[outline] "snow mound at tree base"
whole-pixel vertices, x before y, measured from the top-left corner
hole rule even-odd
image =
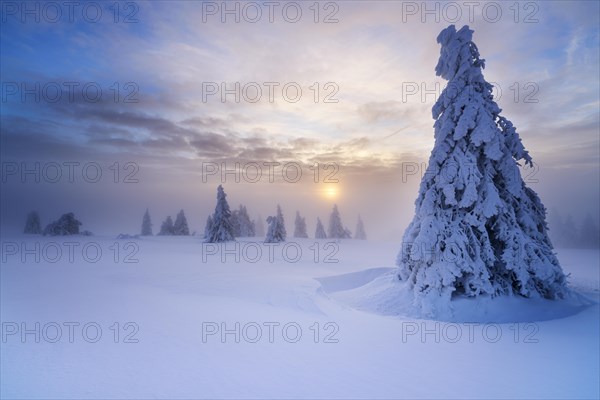
[[[321,283],[323,291],[332,298],[355,309],[381,315],[467,323],[511,323],[544,321],[565,318],[576,314],[596,303],[581,294],[574,291],[570,298],[562,300],[550,300],[539,298],[526,298],[518,296],[482,296],[475,298],[455,297],[449,303],[441,299],[437,304],[431,304],[430,309],[426,311],[414,305],[412,288],[406,283],[398,280],[396,268],[374,268],[362,271],[316,279]]]

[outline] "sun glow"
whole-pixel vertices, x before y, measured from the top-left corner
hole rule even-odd
[[[339,195],[339,188],[335,185],[329,185],[322,187],[320,190],[321,195],[327,199],[331,200],[336,199]]]

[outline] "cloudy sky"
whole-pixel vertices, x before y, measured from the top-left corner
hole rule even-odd
[[[269,216],[281,203],[290,231],[296,209],[307,217],[309,231],[313,233],[317,216],[326,219],[334,202],[338,204],[344,221],[352,231],[360,213],[372,238],[398,239],[412,216],[421,171],[433,146],[431,107],[445,83],[433,72],[440,52],[435,36],[448,24],[469,25],[486,64],[485,78],[496,85],[496,101],[518,130],[536,165],[522,172],[527,183],[539,193],[547,207],[580,219],[588,212],[599,218],[599,2],[428,2],[360,1],[328,2],[256,2],[140,1],[136,2],[82,2],[72,9],[61,3],[3,2],[1,26],[1,81],[2,229],[21,229],[27,211],[38,209],[44,224],[68,211],[75,211],[87,229],[100,233],[138,232],[144,208],[149,207],[156,231],[165,217],[185,208],[192,230],[201,231],[214,205],[217,185],[223,183],[232,208],[244,203],[254,218]],[[221,169],[233,170],[237,162],[242,169],[238,183],[234,172],[222,177]],[[257,164],[262,170],[261,179],[255,182]]]

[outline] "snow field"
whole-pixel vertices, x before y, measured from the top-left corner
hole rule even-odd
[[[289,257],[278,251],[284,244],[272,244],[274,259],[264,256],[255,262],[227,253],[222,243],[215,254],[205,255],[199,237],[152,237],[120,241],[103,237],[49,238],[25,235],[2,239],[35,248],[34,243],[77,241],[81,246],[93,241],[103,249],[121,248],[118,259],[108,249],[97,262],[72,261],[65,255],[55,263],[12,255],[2,260],[1,277],[2,347],[2,398],[342,398],[471,398],[536,397],[594,398],[599,396],[598,251],[559,251],[559,258],[570,279],[570,286],[587,299],[577,307],[568,302],[534,301],[516,298],[458,307],[458,315],[445,321],[412,317],[392,267],[398,244],[350,240],[330,241],[288,240]],[[124,262],[123,248],[133,242],[139,247],[133,257],[138,263]],[[337,250],[326,263],[323,256],[326,244]],[[299,261],[291,262],[296,245],[303,251]],[[260,244],[264,254],[268,254],[268,244]],[[63,333],[57,341],[57,325]],[[240,239],[240,246],[253,240]],[[315,260],[315,248],[321,249]]]

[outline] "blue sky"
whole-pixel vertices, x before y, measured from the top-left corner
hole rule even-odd
[[[255,23],[206,14],[207,7],[221,7],[222,2],[122,2],[118,24],[108,3],[81,2],[104,7],[99,22],[91,23],[76,9],[72,23],[66,16],[55,24],[42,15],[39,24],[30,16],[22,23],[20,12],[2,5],[1,38],[2,109],[0,134],[2,162],[97,162],[104,166],[134,162],[139,166],[139,184],[76,182],[72,184],[34,183],[8,179],[2,190],[2,219],[19,227],[29,209],[39,209],[46,220],[58,217],[62,211],[75,210],[93,231],[137,231],[145,207],[150,207],[156,224],[185,207],[194,228],[199,231],[213,206],[217,179],[202,183],[202,162],[288,162],[338,164],[340,181],[333,190],[306,178],[298,182],[225,183],[233,207],[244,202],[253,216],[267,217],[280,202],[290,222],[297,208],[306,216],[311,231],[317,216],[325,219],[335,201],[352,229],[359,212],[369,227],[383,237],[398,237],[412,215],[419,177],[402,180],[402,165],[425,163],[433,144],[431,108],[435,100],[433,93],[421,98],[421,89],[444,84],[433,72],[440,50],[434,38],[450,22],[475,29],[474,39],[486,61],[485,77],[499,87],[497,102],[517,128],[539,169],[525,172],[547,207],[581,218],[587,211],[598,218],[599,186],[599,2],[519,2],[519,17],[509,3],[501,3],[502,16],[494,23],[481,10],[491,10],[489,3],[480,2],[471,22],[464,2],[438,3],[440,21],[435,23],[433,15],[407,14],[407,2],[360,1],[320,3],[319,23],[314,22],[313,2],[299,3],[303,13],[298,23],[287,22],[277,8],[271,24],[262,5],[263,18]],[[298,103],[287,102],[278,89],[272,102],[264,93],[259,102],[221,102],[216,95],[203,102],[202,93],[207,82],[248,84],[254,81],[265,90],[264,82],[296,83],[304,90]],[[77,89],[73,100],[35,102],[7,92],[11,83],[34,85],[95,82],[103,91],[102,101],[91,103]],[[457,3],[464,15],[457,21],[448,21],[444,12]],[[132,94],[138,103],[114,102],[115,81],[121,95]],[[123,23],[123,19],[135,10],[136,23]],[[331,12],[338,22],[323,23],[323,18]],[[417,86],[420,92],[407,97],[406,89]],[[332,94],[337,103],[324,103],[325,95]],[[315,81],[320,91],[316,104],[313,97]],[[240,2],[240,11],[250,3]]]

